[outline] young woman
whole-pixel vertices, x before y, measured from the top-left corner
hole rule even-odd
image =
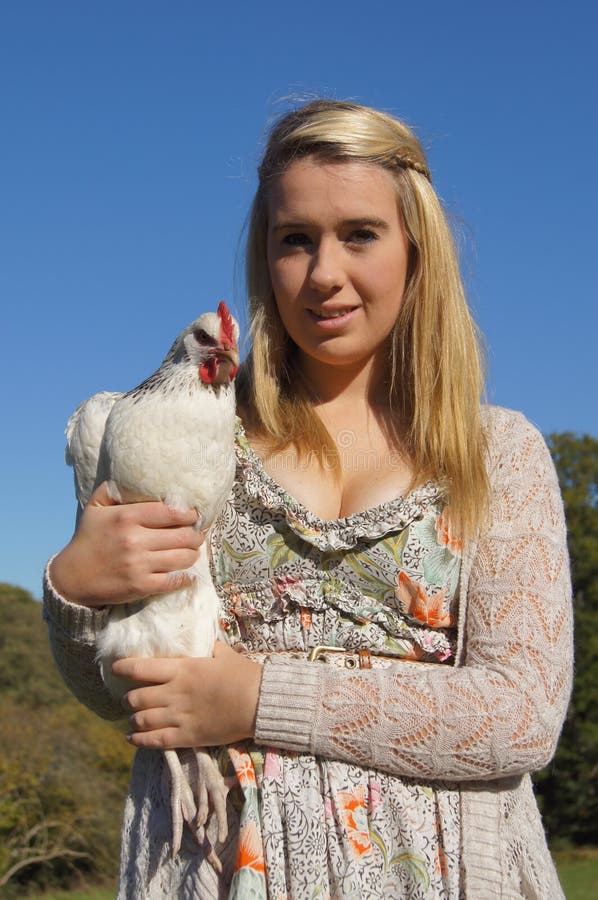
[[[223,622],[235,651],[220,643],[213,659],[119,660],[114,671],[141,684],[127,695],[137,756],[124,820],[120,897],[427,898],[561,897],[528,776],[551,759],[566,709],[571,681],[571,610],[563,513],[554,469],[541,437],[520,414],[480,405],[482,378],[476,331],[466,305],[451,237],[418,140],[406,126],[390,116],[353,104],[322,100],[300,107],[274,126],[262,163],[248,237],[248,286],[253,347],[239,377],[238,476],[228,504],[209,536],[214,577],[222,596]],[[76,695],[103,716],[122,715],[104,688],[94,663],[94,637],[106,618],[106,607],[172,588],[173,573],[194,563],[200,538],[193,527],[195,513],[174,515],[159,503],[113,506],[101,486],[89,503],[72,541],[50,564],[45,589],[46,615],[59,666]],[[175,861],[169,857],[170,808],[161,788],[162,748],[210,746],[231,777],[229,841],[218,850],[225,870],[219,877],[189,839]]]

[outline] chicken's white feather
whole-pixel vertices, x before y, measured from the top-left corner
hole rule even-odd
[[[107,418],[115,402],[125,395],[121,393],[102,391],[80,404],[69,419],[66,429],[67,444],[65,451],[65,462],[74,468],[75,490],[81,508],[85,507],[93,491],[96,481],[99,455]]]
[[[198,526],[207,530],[227,499],[233,484],[235,465],[234,443],[235,401],[232,379],[236,370],[238,327],[222,303],[218,312],[201,315],[178,336],[159,369],[143,383],[125,395],[100,392],[77,408],[67,426],[66,461],[74,467],[77,498],[83,508],[95,487],[107,480],[112,497],[120,502],[162,500],[172,509],[196,509],[199,515]],[[193,569],[194,581],[188,587],[134,603],[112,607],[107,624],[97,639],[98,657],[106,685],[116,697],[132,687],[110,673],[115,658],[136,657],[212,656],[219,629],[219,599],[210,575],[206,543]],[[182,817],[173,800],[173,853],[177,852],[181,837]],[[219,811],[221,841],[226,831],[226,814],[221,793],[213,799]],[[176,754],[166,752],[166,756],[174,783],[180,775]],[[187,789],[181,815],[189,822],[195,810],[190,805]],[[209,775],[209,760],[203,759],[199,768]],[[215,779],[210,788],[218,793],[221,784]],[[194,823],[203,838],[203,822]],[[217,368],[222,365],[224,374],[219,381]],[[211,861],[217,866],[218,860],[214,853]]]

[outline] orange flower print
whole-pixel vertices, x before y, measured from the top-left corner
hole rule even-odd
[[[250,869],[260,873],[265,873],[265,867],[262,842],[257,826],[252,820],[247,820],[241,827],[239,834],[236,865],[234,870]]]
[[[436,524],[437,538],[439,545],[448,548],[452,555],[462,557],[463,541],[452,530],[449,510],[447,508],[437,517]]]
[[[439,874],[444,878],[446,877],[447,873],[447,863],[446,854],[442,846],[438,845],[436,849],[435,857],[434,861],[435,867],[435,871]]]
[[[363,786],[359,787],[353,793],[345,792],[338,792],[337,798],[340,808],[342,822],[346,830],[347,837],[353,851],[354,857],[358,858],[371,850],[371,845]]]
[[[402,570],[397,577],[397,587],[395,593],[400,602],[405,614],[419,622],[434,628],[445,628],[453,625],[453,616],[443,611],[445,597],[445,588],[429,597],[421,584],[413,582]]]
[[[239,784],[242,788],[249,787],[257,787],[256,777],[253,762],[250,755],[245,751],[238,750],[234,745],[230,745],[228,749],[229,757],[232,761]]]
[[[303,627],[306,631],[310,630],[312,623],[312,614],[310,610],[302,606],[300,615],[301,623]]]
[[[228,602],[230,611],[233,616],[241,614],[243,606],[243,597],[241,593],[232,589],[232,582],[226,582],[223,586],[224,591],[228,594]]]

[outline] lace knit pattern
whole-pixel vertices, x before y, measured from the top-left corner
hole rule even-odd
[[[265,664],[258,712],[256,742],[425,783],[451,782],[460,796],[461,894],[474,900],[497,897],[562,898],[550,859],[527,773],[544,765],[553,753],[566,709],[571,683],[571,607],[563,514],[554,467],[541,437],[521,415],[491,408],[484,412],[489,435],[489,467],[493,496],[489,527],[463,553],[457,597],[439,612],[445,625],[449,615],[459,615],[453,644],[451,628],[444,629],[447,644],[411,641],[416,659],[424,653],[450,656],[449,664],[421,668],[399,665],[390,669],[356,673],[288,658],[273,658]],[[93,640],[105,614],[72,606],[55,594],[46,580],[45,611],[57,664],[77,697],[104,716],[117,717],[123,713],[102,687],[93,658]],[[320,529],[285,497],[289,525],[321,551],[326,541],[331,551],[350,538],[343,520]],[[132,817],[147,809],[138,822],[144,842],[157,827],[143,795],[151,755],[138,755],[129,808],[126,842],[131,840]],[[243,456],[265,509],[281,502],[276,484],[257,474],[245,449]],[[425,506],[436,499],[433,486],[424,486],[418,500]],[[221,886],[208,887],[209,874],[198,896],[220,896]],[[150,867],[156,871],[162,856],[153,837]],[[384,515],[374,521],[364,513],[363,531],[384,525]],[[174,889],[174,872],[164,869],[162,877]],[[134,896],[132,886],[121,885],[121,896]],[[397,508],[388,521],[396,528]],[[286,582],[285,589],[292,594],[294,584]],[[131,846],[124,851],[133,859]],[[405,655],[403,644],[396,655]]]
[[[428,779],[451,778],[461,783],[463,889],[468,897],[556,898],[562,896],[546,846],[528,774],[547,764],[554,752],[570,696],[573,660],[571,594],[564,516],[556,472],[540,434],[519,414],[491,407],[484,413],[489,435],[489,470],[493,495],[488,528],[465,550],[461,574],[457,666],[353,673],[327,667],[312,669],[303,661],[272,658],[265,666],[256,732],[257,740],[325,757],[348,760],[403,776]],[[310,683],[302,689],[302,678],[311,676]]]

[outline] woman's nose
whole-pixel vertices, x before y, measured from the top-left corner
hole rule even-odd
[[[342,261],[342,249],[338,242],[333,240],[327,241],[322,240],[317,247],[313,256],[309,277],[310,286],[317,291],[325,292],[342,287],[345,280],[345,273]]]

